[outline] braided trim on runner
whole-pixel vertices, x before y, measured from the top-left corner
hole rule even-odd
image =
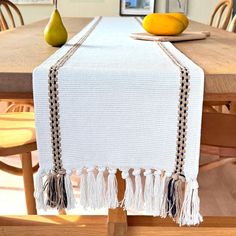
[[[60,122],[59,107],[58,84],[58,72],[59,70],[81,46],[89,36],[96,27],[100,21],[102,17],[99,17],[98,19],[92,26],[78,42],[71,47],[71,49],[67,51],[67,53],[63,56],[50,68],[49,75],[49,81],[48,79],[49,87],[49,101],[50,115],[51,137],[52,148],[53,164],[54,164],[53,169],[54,172],[57,173],[61,171],[64,171],[63,168],[61,156],[61,143]]]
[[[183,65],[166,47],[162,42],[156,42],[157,44],[176,66],[178,66],[180,71],[180,79],[179,96],[177,128],[176,158],[174,171],[171,177],[166,178],[165,186],[166,198],[166,202],[163,212],[173,218],[177,222],[181,221],[183,209],[186,210],[186,207],[183,207],[187,196],[187,199],[190,194],[186,190],[186,188],[184,193],[183,183],[185,182],[184,167],[186,148],[187,127],[188,107],[188,101],[190,89],[190,74],[188,68]],[[192,201],[191,197],[190,195],[191,203]]]
[[[180,71],[180,86],[178,112],[178,120],[177,141],[176,161],[174,173],[180,176],[184,176],[184,163],[186,156],[185,157],[186,149],[186,144],[187,128],[188,106],[188,100],[190,89],[190,74],[188,68],[181,64],[181,62],[167,49],[163,43],[159,42],[157,42],[157,43],[161,49],[165,52],[175,65],[179,67]]]
[[[188,101],[190,89],[190,73],[187,67],[182,64],[176,57],[173,53],[169,51],[165,45],[161,42],[155,41],[162,50],[179,69],[180,71],[180,79],[179,96],[177,128],[176,154],[175,165],[172,176],[166,176],[164,189],[166,197],[163,199],[166,199],[161,209],[162,215],[164,218],[167,214],[176,221],[182,221],[181,218],[183,218],[183,208],[185,211],[187,206],[183,207],[186,200],[190,194],[185,191],[184,195],[183,184],[185,181],[184,168],[186,148],[187,127],[188,107]],[[141,19],[136,17],[136,21],[142,26],[142,22]],[[192,198],[190,195],[190,199],[193,200]]]
[[[93,31],[96,27],[102,18],[103,17],[99,17],[95,22],[79,41],[75,44],[68,50],[64,56],[63,56],[50,68],[48,78],[49,101],[50,117],[51,139],[53,166],[53,167],[50,173],[48,174],[47,179],[44,185],[44,190],[47,195],[46,205],[53,208],[62,209],[68,208],[67,209],[73,208],[75,204],[72,185],[66,171],[63,167],[62,159],[60,123],[59,95],[58,86],[58,72],[61,67],[66,63],[81,46]]]
[[[177,133],[176,154],[175,167],[174,172],[175,178],[179,178],[185,179],[184,170],[184,166],[186,155],[185,157],[186,149],[187,125],[188,109],[188,100],[190,89],[190,74],[189,69],[180,62],[166,47],[162,42],[155,41],[157,44],[163,51],[171,60],[175,65],[179,67],[180,71],[180,90],[179,94],[178,115],[178,126]],[[135,18],[142,27],[142,22],[140,18],[136,17]]]

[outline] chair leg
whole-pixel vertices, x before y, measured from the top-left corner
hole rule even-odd
[[[127,220],[127,212],[122,208],[120,207],[116,209],[109,209],[108,214],[108,227],[107,236],[127,236],[127,231],[128,227]],[[118,188],[118,200],[120,201],[123,199],[125,190],[125,181],[122,179],[120,170],[118,171],[116,175],[117,176]]]
[[[60,209],[62,210],[58,210],[59,215],[67,215],[66,210],[64,209]]]
[[[36,215],[37,213],[35,200],[34,195],[34,186],[33,177],[32,158],[30,151],[29,153],[25,153],[21,154],[21,158],[23,174],[24,185],[25,195],[27,210],[28,214],[31,215]]]

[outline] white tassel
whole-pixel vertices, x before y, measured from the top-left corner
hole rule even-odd
[[[202,222],[204,220],[203,219],[200,213],[200,200],[198,194],[198,190],[199,186],[196,180],[188,180],[186,183],[185,191],[185,195],[183,205],[182,207],[180,216],[179,221],[180,226],[185,225],[191,226],[192,225],[196,225]]]
[[[80,174],[79,172],[80,180],[80,202],[81,206],[85,209],[88,207],[87,194],[87,174],[82,171],[84,170],[81,170]]]
[[[75,208],[76,204],[76,200],[73,192],[73,187],[71,182],[70,175],[68,174],[66,174],[65,179],[65,187],[67,199],[67,209],[69,210]]]
[[[99,167],[101,168],[98,168],[98,174],[96,180],[96,192],[97,208],[101,208],[106,207],[106,187],[104,175],[104,171],[107,169],[103,167]]]
[[[109,169],[108,182],[107,193],[106,198],[107,196],[108,207],[113,209],[118,207],[119,205],[118,198],[117,194],[118,194],[117,182],[116,175],[116,169]]]
[[[43,176],[44,176],[43,172],[39,170],[36,176],[35,183],[35,187],[34,196],[36,201],[36,205],[37,209],[47,210],[45,209],[47,209],[44,197],[44,191]]]
[[[167,190],[168,182],[172,174],[168,172],[165,173],[165,174],[161,176],[161,190],[160,194],[161,200],[160,215],[162,218],[166,218],[167,214],[166,203],[167,205]]]
[[[94,168],[92,167],[87,169],[87,200],[88,207],[93,208],[91,209],[95,209],[97,204],[95,203],[97,202],[96,195],[96,181],[94,172]]]
[[[124,205],[124,209],[131,209],[133,205],[134,195],[132,179],[130,178],[129,171],[127,170],[123,171],[122,172],[122,177],[125,181],[125,189],[124,198],[121,204],[123,207]]]
[[[135,176],[135,186],[134,203],[134,208],[136,211],[143,210],[144,205],[143,196],[143,192],[141,178],[141,169],[137,169],[133,171],[133,175]]]
[[[154,181],[153,174],[151,169],[147,169],[149,170],[145,170],[144,175],[146,177],[145,181],[144,194],[144,200],[145,210],[149,213],[153,213],[153,204],[154,188]]]
[[[153,206],[154,204],[153,208],[154,206],[153,215],[156,216],[160,216],[161,202],[162,197],[163,193],[161,190],[162,186],[161,177],[161,173],[163,173],[159,170],[156,170],[154,173],[155,178],[154,181],[154,201]]]

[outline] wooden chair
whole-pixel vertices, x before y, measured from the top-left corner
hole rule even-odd
[[[228,31],[231,32],[235,32],[236,28],[236,15],[235,15],[232,20],[229,26],[229,27]]]
[[[38,163],[32,168],[32,163],[31,152],[37,149],[36,143],[34,121],[34,113],[30,112],[16,112],[12,113],[0,113],[0,156],[5,157],[20,154],[21,158],[22,168],[18,168],[7,164],[1,161],[0,162],[0,170],[19,176],[23,175],[25,195],[26,201],[27,210],[28,214],[37,214],[35,201],[34,194],[33,173],[37,171],[38,167]]]
[[[18,15],[18,21],[20,25],[24,25],[24,22],[23,17],[19,9],[11,1],[7,0],[0,0],[0,31],[4,31],[12,28],[16,28],[17,26],[17,22],[14,16]],[[9,99],[3,101],[8,102],[9,108],[8,107],[6,111],[7,113],[10,109],[12,113],[13,111],[13,105],[14,107],[14,111],[16,112],[25,111],[33,111],[33,101],[31,100],[13,100]],[[32,105],[30,110],[29,107],[30,105]],[[0,102],[2,101],[4,100],[0,100]],[[14,105],[18,105],[16,106],[15,107]]]
[[[211,27],[212,26],[226,30],[231,18],[233,7],[233,0],[221,0],[217,5],[211,16],[210,23]]]
[[[9,99],[9,104],[6,109],[5,112],[33,112],[34,110],[33,100],[29,99],[30,100],[14,100],[10,101]]]
[[[236,162],[236,139],[235,141],[236,133],[236,103],[228,101],[229,102],[216,102],[215,104],[211,102],[205,103],[204,110],[203,118],[201,148],[202,153],[217,155],[219,159],[215,161],[201,165],[200,168],[201,171],[205,171],[213,169],[219,167],[228,163]],[[234,32],[236,28],[236,14],[230,23],[228,31],[230,32]],[[223,105],[227,105],[229,114],[222,114],[222,112],[217,109]],[[216,105],[216,108],[213,106]]]
[[[201,152],[204,153],[216,155],[219,157],[218,160],[208,163],[201,165],[200,168],[201,171],[205,171],[213,169],[226,164],[227,163],[231,163],[236,161],[236,139],[235,141],[236,133],[236,115],[230,114],[226,114],[214,112],[204,112],[202,122]]]
[[[226,30],[230,21],[233,9],[233,0],[221,0],[216,7],[212,15],[211,14],[210,25],[213,26]],[[230,104],[230,101],[222,102],[224,101],[217,101],[213,102],[204,102],[204,110],[206,111],[221,112],[223,111],[223,107],[229,108]],[[233,30],[235,22],[234,22],[232,21],[229,28],[233,33]],[[236,19],[234,20],[235,21],[236,21]],[[216,22],[216,26],[215,24]]]
[[[13,10],[15,12],[19,19],[19,23],[22,25],[24,25],[24,21],[22,15],[20,11],[11,1],[7,0],[0,0],[0,28],[2,31],[7,30],[11,28],[15,28],[16,26],[16,19],[14,18],[15,14],[13,14]],[[10,22],[11,24],[8,23]]]

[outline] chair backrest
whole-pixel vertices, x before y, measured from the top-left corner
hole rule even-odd
[[[236,149],[236,144],[235,140],[236,132],[236,115],[230,114],[226,114],[214,112],[205,112],[203,113],[202,124],[201,143],[205,145],[208,145],[217,147],[228,148],[232,148]]]
[[[20,11],[11,1],[7,0],[0,0],[0,28],[2,31],[7,30],[11,28],[15,28],[16,26],[15,14],[16,15],[17,15],[19,19],[20,24],[23,25],[24,25],[24,21],[22,15]],[[11,24],[11,25],[9,24],[10,22]]]
[[[14,112],[33,112],[34,110],[34,108],[33,103],[21,103],[20,100],[16,103],[14,103],[7,107],[7,110],[6,108],[5,113]]]
[[[218,28],[225,29],[226,29],[228,25],[232,14],[233,6],[233,0],[221,0],[217,5],[212,15],[211,16],[210,25]]]
[[[235,15],[232,20],[229,26],[229,27],[228,31],[231,32],[236,32],[236,15]]]

